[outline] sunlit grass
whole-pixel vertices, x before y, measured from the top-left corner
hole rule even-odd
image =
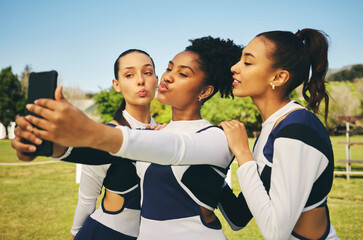
[[[75,182],[75,165],[68,163],[52,163],[43,165],[27,166],[0,166],[0,239],[70,239],[70,229],[72,225],[74,212],[76,206],[78,186]],[[363,178],[353,176],[349,182],[343,177],[335,177],[333,187],[328,200],[332,223],[341,239],[363,239],[363,233],[360,228],[360,218],[363,213]],[[253,219],[244,230],[233,232],[217,210],[217,214],[222,223],[225,234],[230,240],[245,239],[261,239],[262,237]],[[10,146],[10,140],[0,140],[0,163],[21,163],[16,157],[15,152]],[[337,143],[339,141],[344,141],[345,137],[332,137],[335,154],[335,159],[345,159],[345,146]],[[232,186],[236,194],[240,192],[235,173],[237,165],[232,163]],[[363,147],[352,146],[352,158],[363,159]],[[363,136],[351,137],[351,141],[363,141]],[[49,158],[44,158],[40,161],[49,160]],[[359,168],[363,166],[355,166]]]

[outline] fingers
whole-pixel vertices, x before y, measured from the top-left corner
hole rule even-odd
[[[36,151],[36,147],[33,145],[24,143],[21,138],[17,137],[15,137],[12,141],[12,149],[13,147],[16,151],[27,152],[34,152]]]
[[[231,121],[224,121],[220,123],[219,126],[221,126],[225,131],[228,130],[232,129],[235,124]]]
[[[50,104],[53,108],[54,106],[54,104],[48,103],[49,102],[47,101],[51,99],[39,99],[40,100],[36,100],[36,105],[34,104],[27,104],[26,107],[28,110],[29,111],[38,115],[46,119],[50,119],[54,114],[54,113],[49,106]],[[52,100],[50,101],[54,101],[54,102],[56,101]],[[27,120],[29,121],[28,117]]]
[[[60,86],[56,88],[55,93],[55,99],[56,101],[70,104],[64,97],[63,92],[63,86]]]
[[[63,88],[64,87],[60,86],[58,87],[57,87],[54,94],[56,102],[57,101],[61,101],[65,98],[64,97],[62,92]]]
[[[19,126],[15,128],[14,132],[15,136],[19,138],[23,143],[25,139],[26,140],[34,144],[39,145],[43,142],[42,141],[41,139],[36,137],[36,135],[32,133],[33,129],[32,127],[32,131],[25,130]]]
[[[32,126],[30,122],[27,121],[25,117],[21,116],[23,117],[17,117],[15,122],[17,123],[15,124],[23,129],[25,129],[29,131],[32,131],[33,126]]]
[[[26,155],[26,153],[21,152],[17,151],[17,155],[18,159],[19,159],[23,161],[30,161],[34,160],[37,156],[32,156]]]
[[[26,116],[26,120],[28,121],[39,128],[46,130],[49,130],[51,128],[51,124],[48,120],[40,118],[31,115],[27,115],[29,116]],[[35,133],[37,128],[33,127],[32,132],[34,132]]]
[[[40,129],[36,128],[33,128],[33,133],[38,137],[42,139],[50,141],[55,142],[56,138],[55,140],[54,134],[51,133],[47,131]]]
[[[160,124],[152,126],[148,126],[150,125],[146,126],[147,129],[157,130],[160,130],[166,127],[167,125],[167,123],[163,123],[165,124]]]
[[[158,130],[160,130],[164,128],[169,124],[165,123],[161,125],[158,125]]]
[[[220,126],[224,129],[239,128],[245,128],[245,125],[242,123],[236,120],[232,120],[230,121],[224,121],[219,124],[219,126]]]
[[[36,147],[33,145],[31,145],[23,143],[21,138],[17,137],[15,137],[12,142],[12,148],[13,148],[17,151],[17,155],[20,160],[29,161],[35,159],[35,156],[30,156],[24,154],[34,152],[36,151]]]

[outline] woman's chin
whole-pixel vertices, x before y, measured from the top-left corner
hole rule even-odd
[[[168,105],[168,103],[166,102],[168,102],[166,97],[162,94],[158,93],[157,99],[161,104],[165,104]]]

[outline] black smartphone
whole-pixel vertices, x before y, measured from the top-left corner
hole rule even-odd
[[[34,103],[35,100],[42,98],[47,98],[54,99],[54,93],[57,86],[57,82],[58,72],[54,71],[42,72],[32,72],[29,77],[28,88],[28,96],[27,103]],[[27,155],[36,156],[51,156],[53,152],[53,143],[49,141],[43,140],[42,144],[37,146],[36,152],[31,153],[27,153]],[[31,112],[29,114],[39,117],[41,117]]]

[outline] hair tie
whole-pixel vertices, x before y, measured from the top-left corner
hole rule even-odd
[[[295,35],[305,46],[305,38],[304,40],[301,34],[301,32],[298,28],[298,30],[295,34]]]

